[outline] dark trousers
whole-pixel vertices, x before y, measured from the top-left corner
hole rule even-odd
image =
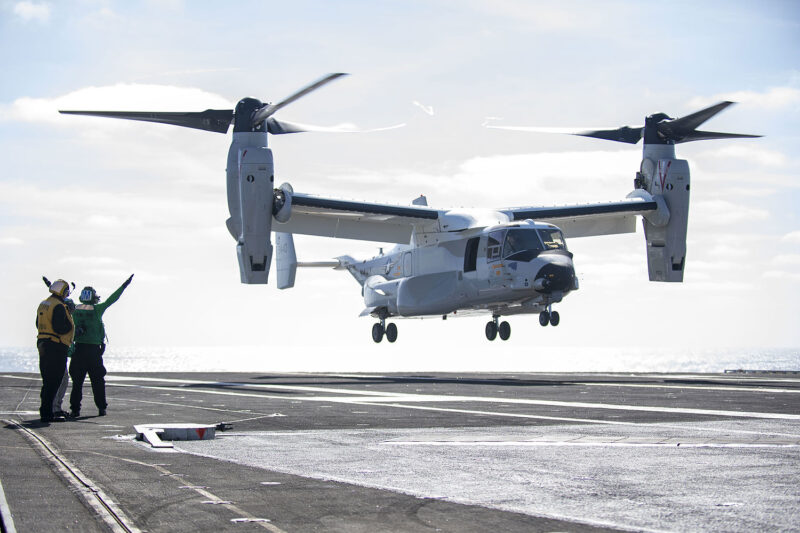
[[[41,400],[40,409],[40,417],[45,420],[49,419],[53,417],[52,409],[54,400],[62,380],[66,366],[68,348],[66,345],[45,339],[42,339],[37,342],[37,347],[39,354],[39,367],[43,383],[40,395]]]
[[[72,412],[80,412],[83,383],[88,372],[91,384],[95,404],[99,410],[107,408],[104,377],[106,373],[102,358],[105,348],[105,344],[90,344],[76,343],[69,367],[69,373],[72,380],[72,388],[70,396],[70,404]]]

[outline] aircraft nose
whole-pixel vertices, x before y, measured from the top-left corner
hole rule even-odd
[[[534,286],[538,292],[551,293],[557,291],[564,291],[573,288],[575,276],[574,268],[571,263],[551,262],[541,267],[534,281]]]

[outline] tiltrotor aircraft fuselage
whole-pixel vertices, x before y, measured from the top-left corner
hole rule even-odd
[[[650,281],[682,282],[685,265],[690,182],[688,162],[675,157],[675,144],[698,140],[756,136],[700,131],[696,128],[732,103],[727,101],[675,120],[662,113],[646,117],[644,126],[571,132],[579,135],[634,144],[644,138],[643,157],[632,192],[620,201],[558,207],[530,206],[490,209],[433,209],[422,195],[409,206],[342,200],[297,192],[287,183],[276,187],[272,153],[268,146],[268,135],[327,129],[279,121],[272,116],[276,111],[343,74],[331,74],[274,105],[250,98],[241,99],[234,110],[210,110],[184,113],[164,112],[63,111],[68,113],[157,122],[224,133],[234,124],[227,165],[228,229],[235,240],[242,284],[267,284],[273,252],[271,233],[276,233],[277,287],[283,289],[293,287],[297,267],[318,266],[348,270],[361,286],[365,307],[361,314],[378,319],[371,330],[374,342],[397,340],[397,327],[391,318],[485,314],[491,317],[484,330],[489,340],[510,338],[510,325],[500,318],[511,315],[537,313],[541,325],[558,325],[561,316],[551,308],[579,286],[566,238],[634,232],[638,216],[643,222]],[[292,234],[311,235],[397,244],[392,250],[365,261],[342,255],[333,261],[306,263],[297,261]],[[524,127],[506,127],[513,130],[538,130]]]

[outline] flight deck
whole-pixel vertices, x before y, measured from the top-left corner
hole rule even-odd
[[[717,374],[549,373],[486,374],[422,373],[384,374],[120,373],[107,375],[108,416],[98,417],[87,385],[80,419],[46,425],[38,423],[40,379],[36,374],[0,373],[0,448],[0,511],[5,531],[364,531],[663,531],[800,530],[800,373],[730,372]],[[136,438],[134,425],[187,424],[219,427],[213,440],[172,441],[172,448],[157,448]]]

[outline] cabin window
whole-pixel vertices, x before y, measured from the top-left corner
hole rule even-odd
[[[494,231],[489,234],[487,241],[487,261],[491,262],[500,259],[504,234],[504,231]]]
[[[546,250],[557,249],[567,250],[563,235],[561,231],[557,229],[538,229]]]
[[[464,272],[472,272],[476,270],[477,257],[480,237],[475,237],[467,240],[464,256]]]

